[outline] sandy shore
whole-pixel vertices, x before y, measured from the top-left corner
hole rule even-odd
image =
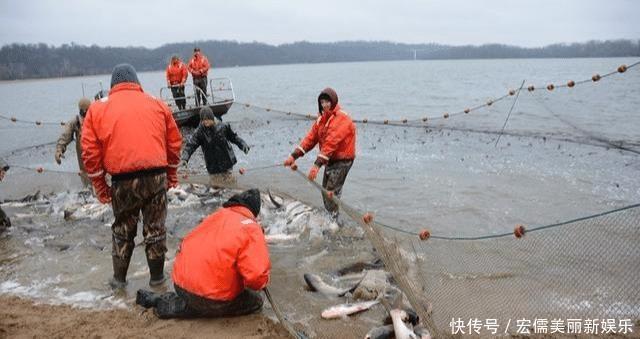
[[[137,307],[130,310],[119,310],[99,311],[73,308],[69,306],[35,305],[32,301],[11,296],[3,295],[0,299],[0,338],[103,338],[155,338],[159,337],[168,338],[210,338],[214,337],[235,338],[287,338],[286,333],[283,328],[266,317],[260,314],[235,318],[184,320],[159,320],[150,312]]]

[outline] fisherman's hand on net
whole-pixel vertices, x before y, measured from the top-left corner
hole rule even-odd
[[[289,156],[284,162],[284,166],[286,167],[290,167],[291,166],[295,163],[295,158],[294,160],[293,156]]]
[[[308,174],[308,176],[309,180],[314,181],[316,178],[320,168],[318,166],[314,165],[313,165],[310,170]]]

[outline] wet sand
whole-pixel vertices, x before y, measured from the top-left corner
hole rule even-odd
[[[30,300],[4,295],[0,299],[0,338],[99,338],[103,337],[112,338],[210,338],[214,337],[235,338],[287,338],[286,331],[279,325],[261,314],[256,314],[242,317],[217,319],[175,320],[160,320],[150,312],[140,308],[99,311],[60,306],[35,304]]]

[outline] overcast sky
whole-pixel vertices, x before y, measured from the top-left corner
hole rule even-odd
[[[365,1],[337,0],[310,1],[300,0],[216,0],[205,1],[183,0],[166,1],[162,0],[0,0],[0,45],[16,42],[25,43],[43,42],[57,46],[66,43],[107,46],[136,46],[157,47],[165,43],[204,40],[235,40],[243,42],[255,41],[276,44],[300,41],[325,42],[349,40],[382,40],[411,43],[425,43],[432,42],[455,45],[493,43],[500,43],[531,47],[560,42],[580,42],[593,39],[640,39],[640,0],[538,0],[534,1],[478,0],[371,0]]]

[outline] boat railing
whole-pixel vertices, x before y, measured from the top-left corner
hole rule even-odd
[[[160,97],[174,112],[178,110],[175,101],[181,99],[186,99],[186,106],[185,110],[188,110],[202,106],[197,104],[196,99],[196,94],[199,90],[201,96],[205,96],[204,92],[200,88],[196,87],[191,84],[185,84],[184,96],[178,97],[173,97],[172,90],[171,92],[172,87],[179,87],[177,86],[168,86],[160,88]]]
[[[210,95],[211,102],[214,104],[229,103],[229,102],[233,103],[235,100],[235,94],[233,89],[233,85],[231,79],[227,77],[219,77],[210,79],[209,83]]]

